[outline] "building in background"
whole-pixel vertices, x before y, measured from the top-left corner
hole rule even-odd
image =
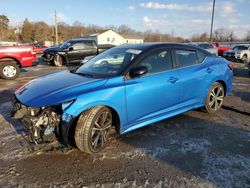
[[[133,34],[125,34],[124,36],[123,34],[124,42],[124,43],[129,44],[134,44],[143,43],[144,40],[143,39],[141,36]]]
[[[107,30],[101,33],[98,33],[92,34],[88,36],[82,37],[84,38],[91,39],[95,40],[98,45],[102,45],[106,44],[115,45],[130,44],[143,43],[143,38],[139,36],[135,35],[125,35],[123,36],[111,30]]]

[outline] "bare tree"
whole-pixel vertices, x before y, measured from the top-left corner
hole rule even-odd
[[[191,37],[191,41],[194,42],[208,42],[209,40],[209,35],[206,33],[202,33],[204,34],[196,34]]]
[[[214,31],[214,40],[218,41],[231,42],[235,41],[237,40],[236,36],[235,36],[233,31],[225,28],[223,27],[219,28]]]
[[[2,14],[1,16],[0,14],[0,40],[4,40],[5,38],[5,34],[8,29],[9,20],[7,16]]]
[[[250,29],[246,34],[246,35],[243,40],[248,41],[250,41]]]

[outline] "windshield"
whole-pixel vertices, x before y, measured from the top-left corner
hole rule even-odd
[[[249,48],[246,46],[236,46],[232,49],[235,50],[247,50]]]
[[[71,43],[67,41],[63,43],[60,47],[62,49],[67,49],[71,44]]]
[[[81,74],[85,75],[86,74],[90,75],[105,76],[109,76],[107,77],[114,76],[120,74],[125,67],[141,52],[140,50],[124,48],[113,48],[111,49],[106,51],[93,58],[76,70],[75,74]]]

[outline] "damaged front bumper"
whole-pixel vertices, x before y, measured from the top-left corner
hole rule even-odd
[[[18,100],[15,96],[12,101],[12,106],[11,115],[13,118],[18,120],[22,122],[22,123],[28,131],[29,135],[29,138],[30,142],[33,142],[37,144],[42,142],[51,140],[51,138],[56,138],[57,129],[58,129],[61,122],[61,110],[58,106],[52,107],[47,107],[35,108],[29,107],[25,105],[18,101]]]
[[[54,55],[47,53],[45,55],[45,52],[42,56],[42,59],[47,62],[49,62],[53,61],[54,57]]]

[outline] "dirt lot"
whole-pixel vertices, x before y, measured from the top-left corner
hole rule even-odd
[[[11,119],[9,114],[10,108],[10,96],[14,89],[35,77],[53,71],[58,71],[58,68],[49,67],[45,65],[23,69],[19,78],[14,81],[8,81],[0,80],[0,187],[81,187],[85,186],[92,187],[194,187],[250,187],[250,78],[243,64],[237,64],[233,86],[233,92],[226,99],[223,107],[218,114],[210,115],[197,110],[185,113],[158,123],[135,131],[128,134],[112,138],[107,148],[102,152],[93,156],[84,154],[75,149],[63,148],[59,143],[55,142],[37,147],[28,143],[23,135],[25,131],[19,123]]]

